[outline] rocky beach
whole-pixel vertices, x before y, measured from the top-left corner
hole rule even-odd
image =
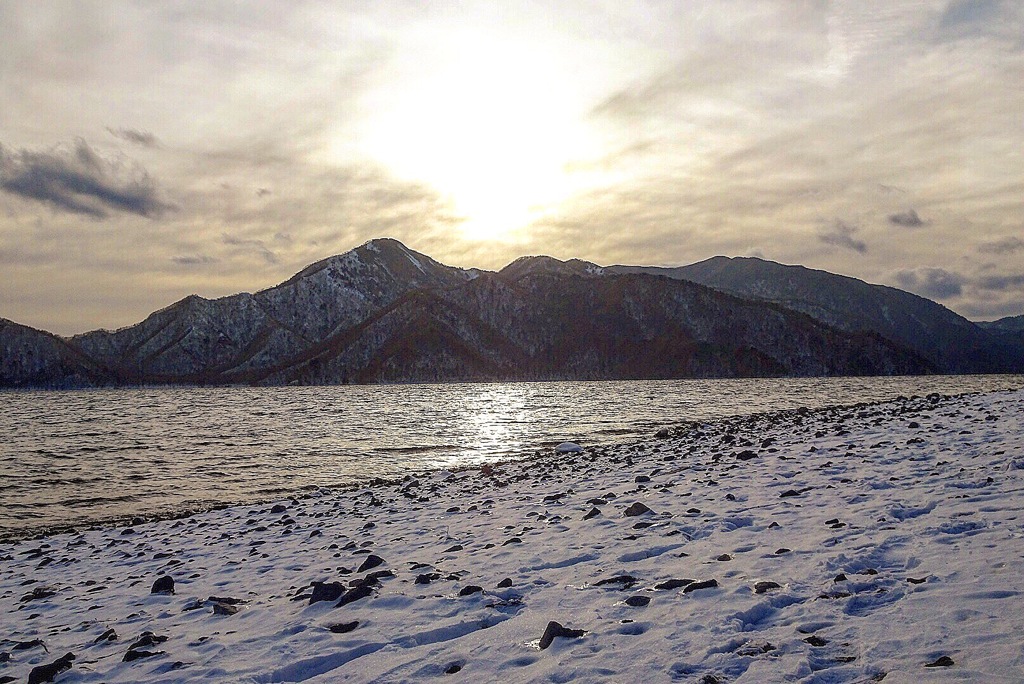
[[[411,473],[399,481],[322,491],[265,505],[231,507],[184,518],[33,538],[0,545],[0,682],[483,682],[899,682],[1024,680],[1024,588],[1024,390],[957,396],[918,396],[877,404],[786,411],[678,426],[644,440],[462,470]]]

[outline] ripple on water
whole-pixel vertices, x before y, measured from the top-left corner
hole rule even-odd
[[[251,388],[146,388],[67,391],[4,391],[0,420],[0,469],[8,474],[0,488],[6,506],[0,508],[0,535],[61,524],[83,524],[115,516],[164,513],[222,502],[255,501],[319,485],[335,486],[375,477],[390,478],[430,468],[456,467],[523,456],[568,440],[590,446],[654,432],[659,426],[767,411],[882,400],[904,395],[977,391],[1024,386],[1022,376],[933,376],[929,377],[631,381]]]

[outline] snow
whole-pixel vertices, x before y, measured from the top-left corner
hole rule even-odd
[[[401,482],[315,493],[274,506],[234,507],[185,518],[0,545],[0,653],[0,676],[25,681],[32,669],[72,652],[76,658],[56,682],[534,682],[851,682],[1024,681],[1024,588],[1024,390],[979,395],[915,398],[868,406],[778,413],[686,426],[667,437],[470,470],[412,474]],[[335,608],[336,599],[309,604],[311,582],[350,582],[384,570],[369,596]],[[557,638],[543,651],[539,640],[551,620],[584,635]],[[123,663],[130,646],[147,631],[167,639],[132,649],[155,654]],[[174,577],[176,594],[149,593],[161,573]],[[357,572],[372,554],[384,563]],[[637,501],[651,510],[625,516]]]

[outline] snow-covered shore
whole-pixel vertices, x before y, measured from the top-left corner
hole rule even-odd
[[[1024,681],[1024,390],[949,398],[934,396],[849,408],[786,412],[683,427],[667,437],[462,472],[420,474],[400,483],[316,495],[271,506],[230,508],[185,518],[0,545],[0,681],[96,682],[358,682],[381,681],[721,682]],[[541,640],[552,620],[575,634]],[[170,583],[175,593],[150,593]],[[48,672],[34,669],[58,661]]]

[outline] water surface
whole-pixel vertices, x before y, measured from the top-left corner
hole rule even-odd
[[[265,500],[310,487],[343,484],[376,477],[393,478],[428,469],[465,466],[528,455],[568,439],[589,446],[651,435],[660,426],[782,409],[858,403],[933,392],[954,393],[1023,387],[1024,376],[929,376],[925,377],[570,382],[250,388],[154,388],[0,392],[0,469],[0,537],[55,525],[89,523],[117,516],[161,514],[205,508],[217,503]]]

